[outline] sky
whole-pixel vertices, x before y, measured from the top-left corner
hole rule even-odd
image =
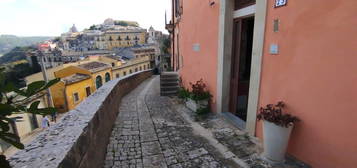
[[[60,36],[61,33],[67,32],[74,23],[79,31],[94,24],[101,24],[105,19],[110,18],[117,20],[126,20],[139,22],[140,26],[147,29],[152,26],[156,29],[168,33],[165,30],[165,11],[167,12],[167,16],[170,16],[170,8],[171,0],[0,0],[0,34],[8,34],[20,36]]]

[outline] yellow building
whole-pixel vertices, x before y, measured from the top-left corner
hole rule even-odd
[[[138,56],[138,57],[131,60],[122,64],[121,66],[116,67],[112,67],[112,71],[113,75],[116,78],[124,77],[133,73],[146,70],[151,69],[150,61],[150,57],[148,56]]]
[[[112,72],[111,65],[100,62],[94,61],[87,63],[78,65],[79,68],[89,71],[91,74],[91,78],[93,82],[93,84],[96,88],[97,89],[103,85],[105,83],[111,80],[112,78]]]
[[[64,112],[69,111],[73,109],[81,102],[95,91],[92,80],[91,81],[91,76],[87,74],[76,73],[69,76],[62,78],[61,81],[52,87],[51,86],[51,91],[53,99],[54,105],[60,112]]]
[[[90,56],[83,60],[69,64],[65,64],[59,67],[48,69],[47,73],[50,80],[56,78],[61,78],[60,82],[50,88],[53,101],[55,106],[59,112],[66,112],[73,109],[105,83],[115,78],[123,77],[133,73],[146,70],[151,69],[150,61],[151,52],[138,52],[143,50],[133,50],[134,58],[126,62],[117,57],[108,55],[104,56]],[[33,75],[26,77],[27,84],[43,79],[42,73],[38,73]]]
[[[94,92],[106,82],[110,81],[112,79],[111,65],[95,61],[92,61],[65,68],[53,73],[56,78],[61,78],[61,81],[55,85],[51,87],[51,91],[54,104],[57,109],[61,112],[65,112],[73,109],[86,98]]]
[[[131,50],[133,51],[136,58],[147,57],[149,57],[150,61],[150,66],[152,69],[155,65],[156,55],[156,49],[152,46],[144,46],[140,47],[134,48]]]
[[[129,47],[136,45],[140,45],[145,44],[146,40],[146,30],[139,27],[130,27],[132,26],[122,27],[122,26],[118,28],[113,30],[108,30],[101,35],[95,38],[96,45],[96,48],[101,49],[109,50],[113,50],[114,48]]]
[[[88,56],[86,59],[82,60],[82,62],[85,61],[91,62],[94,61],[105,63],[111,65],[113,67],[121,66],[122,65],[122,61],[119,57],[113,56],[112,56],[108,54],[109,55],[98,55]]]

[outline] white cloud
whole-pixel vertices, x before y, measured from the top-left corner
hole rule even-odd
[[[164,31],[164,16],[165,10],[170,13],[170,0],[5,0],[11,2],[0,6],[0,20],[1,24],[0,29],[0,34],[31,35],[59,35],[75,23],[79,30],[86,28],[93,24],[98,24],[103,22],[107,18],[138,21],[141,26],[148,29],[151,25],[156,29]]]

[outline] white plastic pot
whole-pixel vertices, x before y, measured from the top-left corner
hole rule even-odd
[[[208,100],[204,100],[198,101],[197,102],[189,98],[188,98],[186,102],[186,107],[187,107],[191,110],[196,112],[198,110],[196,109],[203,108],[204,108],[208,106]]]
[[[263,122],[264,150],[263,156],[268,162],[275,163],[283,163],[285,160],[285,156],[287,148],[289,142],[289,138],[293,127],[293,124],[287,128],[279,126],[273,123],[264,120]]]

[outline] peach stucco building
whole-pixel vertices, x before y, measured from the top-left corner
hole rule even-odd
[[[357,163],[357,110],[357,0],[336,1],[316,0],[289,0],[277,7],[275,0],[173,0],[173,15],[170,23],[167,27],[171,33],[172,43],[172,63],[174,70],[178,71],[185,85],[200,79],[204,80],[213,96],[211,105],[214,112],[236,117],[235,121],[244,129],[253,135],[262,138],[262,124],[256,120],[257,111],[259,107],[282,100],[287,104],[287,111],[299,117],[302,121],[295,126],[289,146],[288,153],[294,157],[316,168],[355,168]]]

